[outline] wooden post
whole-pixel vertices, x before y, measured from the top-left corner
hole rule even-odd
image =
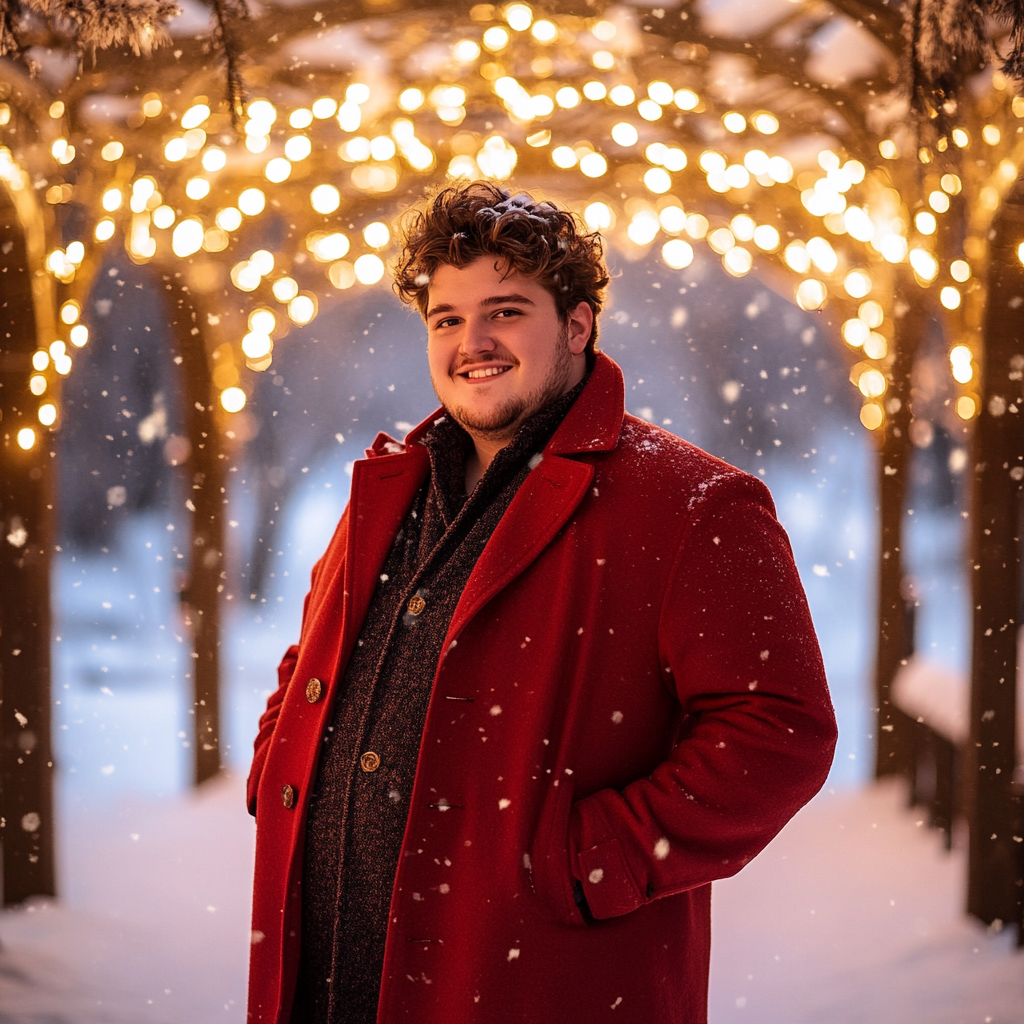
[[[184,375],[185,415],[191,452],[183,467],[187,505],[191,516],[191,539],[188,583],[182,593],[182,607],[193,638],[192,667],[194,730],[194,777],[197,785],[217,775],[221,769],[220,738],[220,594],[224,588],[224,513],[226,466],[217,419],[209,356],[203,334],[204,319],[200,314],[200,306],[177,275],[172,286],[172,313]]]
[[[875,773],[877,778],[892,774],[910,775],[912,770],[914,722],[892,703],[890,690],[893,680],[906,655],[906,621],[902,532],[912,451],[909,429],[911,419],[910,392],[911,373],[917,353],[927,330],[928,316],[924,293],[910,279],[910,270],[902,267],[897,285],[895,305],[906,310],[894,323],[894,359],[888,375],[889,385],[884,400],[887,415],[879,440],[878,479],[880,544],[879,551],[877,636],[875,690],[877,714]]]
[[[41,262],[30,261],[25,233],[7,191],[0,187],[0,250],[4,253],[0,278],[0,579],[0,809],[3,862],[3,905],[12,905],[36,895],[55,895],[54,828],[52,792],[54,768],[51,746],[50,669],[50,554],[52,541],[54,460],[50,434],[35,417],[39,401],[28,390],[32,354],[38,342],[33,275],[41,272]],[[34,431],[35,442],[26,450],[18,444],[18,432],[27,427]]]
[[[1016,754],[1016,709],[1017,635],[1020,605],[1022,482],[1024,475],[1024,386],[1024,310],[1019,309],[1024,292],[1024,270],[1017,256],[1017,247],[1024,238],[1024,184],[1018,182],[1008,193],[991,226],[983,353],[980,381],[981,408],[974,435],[973,507],[971,517],[973,632],[971,670],[970,732],[965,758],[965,801],[969,827],[967,911],[986,922],[1015,920],[1020,890],[1018,847],[1012,836],[1015,813],[1012,785]]]

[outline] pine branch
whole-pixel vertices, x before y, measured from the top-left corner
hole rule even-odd
[[[46,16],[55,26],[74,38],[80,51],[104,49],[114,46],[129,46],[136,55],[146,55],[169,39],[165,24],[167,20],[180,14],[180,10],[174,0],[28,0],[29,6]]]
[[[1017,83],[1019,89],[1024,89],[1024,0],[904,0],[904,39],[903,84],[917,113],[931,117],[956,95],[966,79],[996,57],[987,32],[987,18],[1009,29],[1009,52],[1001,64],[1001,71]]]
[[[19,21],[21,13],[19,0],[0,0],[0,57],[7,55],[21,57],[22,49],[15,30],[15,25]]]
[[[1009,24],[1009,33],[1010,51],[1000,67],[1003,73],[1016,82],[1019,90],[1024,88],[1024,0],[993,0],[993,14],[1002,21]]]
[[[232,123],[236,131],[241,132],[246,90],[241,68],[244,57],[244,52],[236,27],[238,22],[249,20],[250,14],[245,0],[213,0],[213,7],[217,25],[214,34],[214,39],[225,59],[227,96],[231,114]]]

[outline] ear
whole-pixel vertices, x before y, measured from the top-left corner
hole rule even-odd
[[[568,344],[570,351],[573,355],[580,355],[584,352],[589,341],[593,330],[594,318],[593,310],[587,302],[581,301],[574,309],[569,311],[567,315],[567,326]]]

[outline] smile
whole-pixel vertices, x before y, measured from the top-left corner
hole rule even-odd
[[[471,380],[482,379],[499,375],[511,369],[511,366],[498,366],[472,370],[459,375]]]

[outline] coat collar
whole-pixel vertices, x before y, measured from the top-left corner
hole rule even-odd
[[[526,478],[481,555],[455,610],[445,647],[489,600],[521,574],[542,552],[577,508],[593,477],[594,466],[564,456],[610,450],[616,447],[624,417],[624,378],[616,362],[599,352],[586,386],[546,446],[541,464]],[[446,412],[441,407],[408,434],[403,445],[382,432],[354,468],[350,506],[352,511],[345,587],[351,610],[343,646],[344,657],[348,656],[369,605],[375,582],[390,544],[415,493],[429,472],[429,458],[420,440]]]
[[[613,360],[602,352],[597,352],[594,366],[585,388],[544,449],[545,455],[570,455],[598,451],[610,451],[616,446],[625,414],[624,399],[624,380],[621,370]],[[441,407],[430,414],[406,436],[404,443],[396,440],[383,432],[379,433],[366,453],[368,458],[381,458],[409,452],[414,446],[422,448],[421,439],[447,412]]]

